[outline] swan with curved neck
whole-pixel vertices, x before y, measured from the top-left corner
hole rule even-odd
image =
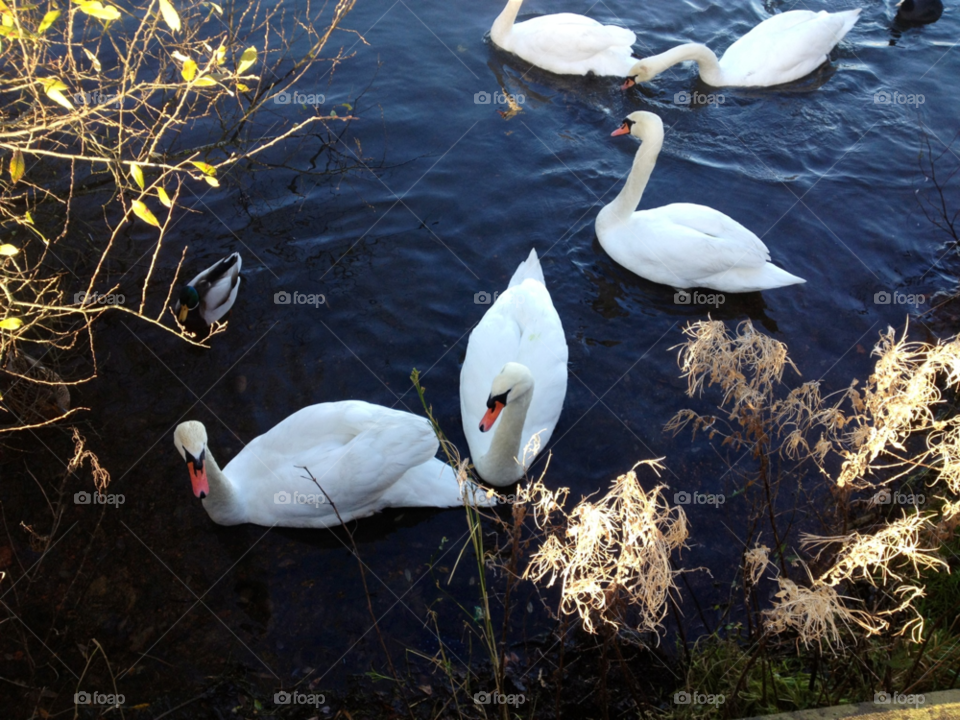
[[[778,14],[762,22],[737,41],[719,59],[706,45],[691,43],[678,46],[659,54],[641,59],[630,68],[622,88],[626,89],[637,83],[647,82],[674,65],[687,61],[696,61],[702,81],[713,87],[767,87],[792,82],[810,74],[829,59],[829,54],[855,24],[862,11],[858,9],[836,13],[793,10]]]
[[[631,135],[641,140],[629,176],[617,197],[599,212],[595,226],[600,245],[620,265],[649,280],[678,288],[704,287],[730,293],[758,291],[806,282],[770,263],[769,250],[757,236],[725,214],[704,205],[677,203],[648,210],[636,211],[654,168],[664,140],[662,120],[653,113],[641,111],[630,114],[612,135]]]
[[[495,486],[509,485],[521,479],[536,453],[527,453],[527,446],[536,435],[539,439],[539,447],[546,446],[558,421],[566,394],[568,349],[563,328],[546,286],[537,253],[533,249],[527,259],[519,265],[510,282],[471,333],[461,373],[460,392],[462,422],[475,468],[484,481]]]
[[[358,400],[317,404],[303,408],[245,446],[222,471],[209,449],[206,430],[202,423],[189,420],[177,426],[174,433],[174,445],[186,463],[194,492],[213,521],[222,525],[250,523],[267,526],[330,527],[393,507],[450,507],[462,505],[461,490],[455,470],[435,457],[439,443],[427,419]],[[484,505],[495,502],[481,493],[466,493],[473,503]]]
[[[488,451],[481,457],[474,459],[474,466],[482,479],[512,477],[519,481],[523,469],[518,460],[521,456],[522,431],[534,393],[534,378],[529,369],[520,363],[511,362],[506,364],[493,382],[487,402],[487,410],[479,424],[479,431],[489,432],[500,418]]]
[[[495,45],[542,69],[558,74],[624,76],[637,59],[633,56],[632,46],[636,41],[636,35],[626,28],[602,24],[586,16],[570,13],[548,14],[517,23],[516,18],[523,0],[509,0],[492,25],[490,36]]]

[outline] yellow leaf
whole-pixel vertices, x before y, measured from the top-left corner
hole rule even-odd
[[[133,178],[142,190],[144,187],[144,178],[143,173],[141,169],[138,165],[134,164],[130,166],[130,173]]]
[[[159,0],[160,11],[163,18],[167,25],[175,32],[179,31],[181,28],[181,21],[179,16],[169,0]]]
[[[203,76],[198,78],[197,78],[193,85],[196,87],[207,87],[214,86],[218,84],[216,80],[209,76]]]
[[[14,151],[10,161],[9,170],[12,182],[15,183],[25,174],[25,165],[22,153],[19,149]]]
[[[172,208],[173,204],[169,196],[163,187],[158,187],[157,190],[159,198],[162,204],[168,208]]]
[[[20,318],[7,318],[0,321],[0,329],[7,330],[15,330],[22,326],[23,322]]]
[[[69,110],[73,110],[74,108],[71,102],[64,96],[62,91],[70,89],[63,82],[56,78],[41,78],[40,82],[44,87],[46,95],[59,104]]]
[[[0,256],[14,256],[19,253],[19,249],[11,244],[0,244]]]
[[[209,2],[204,2],[200,5],[207,5],[211,6],[212,10],[217,12],[221,17],[223,14],[223,10],[221,6],[215,3]]]
[[[255,64],[257,59],[257,52],[256,48],[252,46],[244,50],[237,68],[237,74],[241,76],[244,72]]]
[[[149,224],[159,228],[160,224],[158,220],[142,201],[136,200],[132,200],[132,206],[133,212],[141,219]]]
[[[236,89],[242,92],[246,92],[249,91],[249,87],[242,83],[237,83],[236,87],[238,88]]]
[[[207,176],[216,176],[216,168],[213,166],[203,162],[197,161],[191,161],[191,163],[200,170]]]
[[[217,50],[213,58],[214,64],[218,66],[222,64],[225,58],[226,54],[226,48],[222,45],[220,45]]]
[[[204,175],[203,178],[207,183],[213,187],[219,187],[220,185],[219,181],[214,177],[208,175]]]
[[[54,23],[61,14],[60,10],[53,10],[46,13],[37,29],[37,34],[42,34]]]
[[[78,6],[81,11],[90,16],[105,21],[112,21],[120,19],[121,15],[117,8],[111,5],[105,5],[97,0],[78,0]]]
[[[23,218],[26,223],[33,226],[34,222],[31,212],[27,211],[24,216]]]
[[[101,64],[96,55],[86,48],[82,48],[87,57],[90,59],[93,66],[97,72],[100,72],[102,68]]]
[[[181,73],[182,77],[188,82],[192,81],[196,75],[197,71],[197,65],[195,61],[191,59],[187,59],[184,63]]]

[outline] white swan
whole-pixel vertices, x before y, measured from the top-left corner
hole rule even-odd
[[[535,250],[531,250],[527,260],[520,264],[510,282],[471,333],[461,373],[460,388],[462,422],[475,468],[482,479],[493,486],[508,485],[520,479],[534,457],[521,457],[533,435],[539,434],[540,447],[546,446],[558,421],[566,394],[568,349],[562,325],[545,285],[542,270]]]
[[[252,441],[221,471],[207,445],[206,428],[198,421],[188,421],[176,426],[174,444],[187,464],[194,492],[213,521],[224,526],[251,522],[256,525],[324,528],[339,525],[337,511],[344,522],[368,516],[390,507],[451,507],[461,505],[460,490],[454,469],[434,457],[440,444],[426,418],[360,401],[321,403],[303,408]],[[476,493],[475,503],[486,506],[497,502],[482,491]],[[307,470],[314,475],[322,490],[309,478]]]
[[[762,22],[728,48],[720,59],[705,45],[694,43],[684,44],[662,53],[642,59],[631,68],[622,89],[627,89],[636,83],[648,81],[675,64],[691,60],[697,62],[701,79],[707,84],[716,87],[763,87],[788,83],[806,76],[828,60],[828,55],[858,20],[861,9],[835,13],[794,10],[778,14]]]
[[[768,248],[757,236],[723,213],[702,205],[678,203],[648,210],[636,211],[662,146],[664,135],[662,120],[652,112],[633,112],[612,135],[631,134],[641,140],[629,177],[619,195],[598,214],[595,227],[601,246],[620,265],[649,280],[679,288],[704,287],[726,292],[750,292],[806,282],[771,264]]]
[[[569,13],[549,14],[515,24],[515,20],[523,0],[508,0],[507,4],[492,26],[490,35],[494,44],[536,66],[557,74],[584,75],[589,73],[624,77],[637,60],[632,54],[632,46],[636,41],[635,33],[625,28],[602,24],[586,16]]]

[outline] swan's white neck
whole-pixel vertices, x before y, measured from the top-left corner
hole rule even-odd
[[[203,505],[208,514],[217,524],[230,525],[246,522],[244,510],[241,506],[240,499],[234,486],[221,470],[209,449],[207,447],[204,460],[209,488],[209,495],[202,500]]]
[[[689,43],[675,47],[660,54],[645,58],[643,62],[653,74],[657,75],[676,64],[686,61],[695,61],[698,65],[699,75],[706,84],[716,87],[724,87],[723,73],[717,56],[707,46],[697,43]]]
[[[598,216],[598,224],[612,221],[617,222],[627,222],[637,209],[662,147],[664,136],[661,128],[652,128],[645,132],[641,147],[637,150],[630,173],[623,187],[618,195],[610,204],[603,208]]]
[[[507,4],[501,13],[494,22],[491,29],[491,39],[498,45],[502,47],[505,46],[503,42],[510,32],[514,24],[523,0],[508,0]]]
[[[521,450],[522,432],[533,394],[532,390],[508,403],[502,412],[488,452],[482,457],[473,462],[481,478],[491,484],[502,485],[517,481],[523,476],[524,468],[519,463]]]

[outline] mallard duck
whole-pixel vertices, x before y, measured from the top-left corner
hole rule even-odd
[[[233,253],[198,275],[181,289],[179,298],[172,308],[180,322],[188,327],[202,325],[207,329],[226,315],[233,306],[238,293],[242,261],[239,253]]]

